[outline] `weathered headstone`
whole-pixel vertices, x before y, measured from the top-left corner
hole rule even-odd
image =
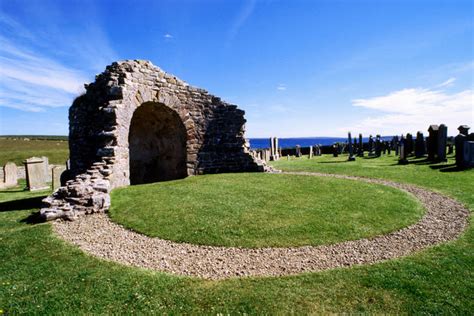
[[[461,168],[465,167],[464,160],[464,145],[466,141],[467,143],[468,137],[468,132],[470,128],[470,127],[466,125],[462,125],[458,127],[459,133],[455,138],[455,153],[456,165],[460,168]]]
[[[474,165],[474,141],[465,141],[464,146],[463,165],[466,167],[473,167]]]
[[[405,144],[405,149],[406,155],[407,157],[413,153],[414,146],[413,137],[411,133],[407,133],[406,135]]]
[[[422,132],[418,130],[415,143],[415,156],[416,158],[420,158],[424,156],[425,154],[425,145],[424,136]]]
[[[374,154],[374,143],[372,135],[369,135],[368,150],[369,148],[369,156],[373,156]]]
[[[313,155],[313,147],[311,146],[309,146],[309,157],[308,155],[309,159],[312,159]]]
[[[339,151],[338,145],[336,144],[335,143],[332,147],[333,153],[333,157],[338,157]]]
[[[375,155],[378,157],[382,156],[381,155],[381,136],[377,134],[376,136],[375,147]]]
[[[355,157],[353,153],[352,139],[351,134],[352,133],[348,132],[348,150],[349,152],[348,161],[355,161]]]
[[[65,171],[66,171],[65,167],[61,166],[54,166],[52,169],[52,187],[54,191],[60,187],[61,185],[61,174]]]
[[[42,156],[41,159],[43,159],[43,165],[45,177],[45,182],[51,182],[51,174],[49,170],[49,160],[47,156]]]
[[[363,138],[361,132],[359,135],[359,142],[358,155],[359,157],[363,157],[364,155],[363,142]]]
[[[45,180],[46,178],[45,173],[44,162],[42,158],[33,157],[24,161],[25,168],[26,174],[27,188],[31,191],[47,189],[49,188],[47,185]]]
[[[4,177],[3,181],[5,187],[9,187],[16,186],[18,183],[18,169],[15,163],[11,162],[7,162],[4,166],[3,169],[3,173]]]
[[[431,161],[435,161],[437,157],[438,141],[438,136],[439,126],[437,125],[430,125],[428,130],[429,134],[428,141],[428,159]]]
[[[400,155],[398,163],[401,164],[407,164],[408,162],[405,147],[405,140],[403,136],[402,135],[400,142]]]
[[[302,155],[301,151],[301,147],[300,145],[296,145],[296,157],[301,157]]]
[[[438,144],[437,153],[437,161],[447,161],[446,157],[446,153],[447,133],[447,126],[443,124],[441,124],[438,129],[438,137],[437,146]]]

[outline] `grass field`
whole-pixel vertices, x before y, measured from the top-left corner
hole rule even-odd
[[[423,215],[423,209],[418,201],[408,194],[390,187],[339,179],[319,177],[261,174],[232,174],[208,175],[173,181],[128,187],[114,190],[112,194],[112,208],[110,213],[113,220],[129,228],[148,235],[176,241],[207,245],[250,247],[319,245],[374,236],[389,232],[416,222]]]
[[[153,313],[179,314],[184,313],[229,314],[350,313],[420,314],[471,314],[474,309],[474,231],[472,221],[468,230],[456,241],[431,248],[405,258],[377,264],[288,277],[270,278],[248,278],[219,281],[208,281],[127,267],[93,258],[52,235],[50,224],[31,224],[29,219],[33,209],[31,203],[22,202],[32,197],[24,192],[1,193],[0,198],[0,309],[7,314],[26,313],[30,314]],[[394,156],[377,159],[360,159],[354,163],[343,163],[341,158],[324,157],[310,160],[283,161],[275,164],[284,169],[345,173],[413,183],[453,196],[474,210],[473,171],[445,172],[426,164],[411,164],[407,166],[397,166]]]
[[[0,166],[2,166],[9,161],[14,162],[17,166],[22,165],[24,160],[31,157],[36,156],[36,157],[47,156],[50,164],[59,164],[64,165],[69,156],[68,142],[66,140],[58,139],[51,140],[49,139],[39,139],[31,138],[30,140],[6,138],[4,137],[0,137]]]

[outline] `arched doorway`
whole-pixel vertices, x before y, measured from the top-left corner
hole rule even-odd
[[[130,177],[130,184],[139,184],[183,178],[187,176],[186,159],[186,130],[178,114],[173,110],[162,104],[153,102],[147,102],[138,107],[135,111],[131,121],[129,133],[129,155]]]

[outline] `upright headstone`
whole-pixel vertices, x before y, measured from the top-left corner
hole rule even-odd
[[[45,173],[44,162],[42,158],[33,157],[24,161],[25,168],[26,174],[27,188],[31,191],[47,189],[49,188],[47,185],[45,180],[46,178]]]
[[[51,182],[51,174],[49,170],[49,161],[48,157],[44,156],[42,156],[41,159],[43,159],[43,165],[45,177],[45,182]]]
[[[4,177],[3,182],[4,182],[4,186],[9,187],[16,186],[18,183],[18,169],[15,163],[11,162],[8,162],[4,165],[3,170],[4,174],[3,172]]]
[[[309,146],[309,154],[308,158],[311,159],[312,159],[313,155],[313,147],[311,146]]]
[[[400,155],[398,163],[401,164],[407,164],[408,162],[405,147],[406,149],[405,140],[403,136],[402,136],[400,140]]]
[[[413,153],[414,147],[413,137],[411,133],[407,133],[406,135],[405,144],[405,149],[406,155],[407,157]]]
[[[437,161],[447,161],[446,157],[446,153],[447,133],[447,126],[443,124],[441,124],[438,129],[438,137],[437,146],[438,144],[437,153]]]
[[[301,157],[302,155],[301,151],[301,147],[300,145],[296,145],[296,157]]]
[[[391,154],[391,150],[392,148],[391,143],[387,141],[386,144],[387,150],[387,154],[389,155]]]
[[[394,136],[392,139],[392,147],[395,151],[395,155],[398,156],[399,154],[399,140],[398,136]]]
[[[425,145],[424,136],[422,132],[418,130],[415,142],[415,156],[416,158],[420,158],[424,156],[425,154]]]
[[[273,160],[275,153],[274,141],[274,137],[270,137],[269,141],[270,143],[270,160]]]
[[[332,148],[333,152],[333,157],[338,157],[339,152],[339,148],[338,148],[337,144],[333,144]]]
[[[375,147],[375,155],[378,157],[382,156],[381,155],[381,136],[377,134],[376,136]]]
[[[464,145],[468,140],[469,131],[470,127],[466,125],[462,125],[458,127],[459,134],[455,137],[455,153],[456,165],[460,168],[465,167],[464,162]]]
[[[349,152],[348,161],[355,161],[355,157],[353,153],[353,149],[352,142],[351,132],[348,132],[348,150]]]
[[[474,141],[466,141],[464,142],[464,146],[463,165],[466,167],[473,167],[474,165]]]
[[[359,135],[359,144],[358,155],[359,157],[363,157],[364,155],[363,142],[363,138],[361,132]]]
[[[61,185],[61,174],[66,170],[65,167],[61,166],[54,166],[52,169],[52,185],[53,191],[57,190]]]
[[[435,161],[437,158],[438,140],[438,136],[439,126],[437,125],[430,125],[428,130],[429,134],[428,143],[428,159],[431,161]]]
[[[373,156],[374,154],[374,143],[372,135],[369,135],[369,140],[368,144],[369,156]]]

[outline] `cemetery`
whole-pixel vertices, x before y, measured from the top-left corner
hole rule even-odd
[[[270,137],[266,148],[252,148],[245,136],[244,112],[201,89],[193,87],[146,61],[127,61],[112,63],[73,103],[70,110],[69,152],[59,140],[51,140],[32,151],[25,143],[32,147],[49,140],[1,139],[5,145],[0,185],[0,232],[2,256],[8,260],[0,268],[4,290],[0,302],[9,310],[20,313],[73,312],[77,308],[93,313],[116,313],[124,300],[132,312],[153,313],[157,310],[200,314],[215,306],[236,313],[243,301],[247,312],[307,312],[323,298],[331,312],[360,311],[375,313],[467,312],[470,308],[464,299],[470,295],[472,276],[466,267],[472,259],[473,228],[470,217],[474,202],[474,136],[467,125],[459,125],[457,137],[448,137],[448,125],[432,124],[425,130],[386,138],[376,132],[367,138],[361,133],[348,132],[346,141],[325,145],[282,147],[278,137]],[[418,297],[418,291],[427,291],[423,301]],[[450,305],[441,304],[448,298]]]

